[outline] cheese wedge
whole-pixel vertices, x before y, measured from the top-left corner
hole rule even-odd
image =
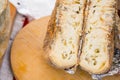
[[[56,66],[63,69],[67,69],[73,67],[77,64],[78,59],[77,57],[79,49],[79,45],[81,38],[83,25],[84,13],[85,6],[86,0],[57,0],[55,9],[54,10],[52,14],[52,16],[50,20],[46,36],[44,43],[44,49],[46,52],[51,63]]]
[[[110,68],[112,63],[112,61],[114,50],[114,35],[115,21],[116,5],[117,0],[88,0],[89,2],[88,8],[89,7],[88,15],[87,19],[85,23],[86,24],[85,26],[84,41],[82,49],[82,52],[80,56],[80,65],[82,68],[83,69],[91,73],[95,74],[99,74],[107,72]]]

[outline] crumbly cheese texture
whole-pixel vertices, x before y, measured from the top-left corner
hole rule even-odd
[[[85,24],[85,28],[84,41],[82,51],[80,58],[80,66],[85,70],[90,72],[91,73],[98,74],[103,73],[109,70],[110,66],[112,62],[113,53],[114,49],[114,35],[115,19],[115,15],[116,9],[115,11],[116,4],[116,0],[89,0],[90,5],[87,7],[89,7],[87,20],[86,20]]]
[[[118,14],[116,14],[116,22],[115,35],[115,48],[120,49],[120,44],[119,46],[120,42],[120,16],[119,18]]]
[[[51,44],[47,43],[46,44],[50,45],[50,49],[48,51],[49,60],[56,66],[60,68],[66,69],[72,67],[76,65],[77,63],[78,58],[77,57],[79,49],[79,43],[81,38],[80,37],[82,34],[83,21],[84,17],[84,12],[85,4],[86,0],[61,0],[56,9],[56,13],[55,16],[56,14],[55,24],[56,24],[55,26],[51,26],[51,27],[55,27],[56,32],[52,34],[56,34],[53,37],[53,42]]]
[[[9,18],[10,20],[9,16],[10,18],[9,11],[8,4],[7,0],[0,0],[0,63],[1,65],[2,58],[4,54],[8,44],[10,33],[11,29],[10,31],[11,27],[12,26],[9,26],[10,21]]]
[[[119,74],[120,70],[120,47],[119,42],[120,44],[120,38],[119,37],[120,33],[117,32],[120,32],[119,27],[120,29],[120,19],[117,13],[116,16],[116,23],[115,36],[115,48],[116,48],[118,49],[115,49],[114,54],[114,56],[112,62],[113,63],[110,69],[107,73],[103,74],[99,74],[95,75],[97,74],[92,74],[92,78],[98,80],[103,78],[104,77],[113,75],[118,74]]]

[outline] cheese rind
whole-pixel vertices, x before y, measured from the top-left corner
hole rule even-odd
[[[120,49],[120,16],[119,18],[118,14],[116,14],[116,22],[115,35],[115,48],[116,48]]]
[[[8,1],[6,0],[0,0],[0,64],[1,64],[3,56],[7,47],[10,35],[11,28],[10,23],[10,19],[9,21],[10,17],[9,8]]]

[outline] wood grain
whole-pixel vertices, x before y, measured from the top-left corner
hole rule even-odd
[[[11,61],[12,69],[17,80],[92,80],[89,74],[86,72],[79,69],[77,71],[74,75],[67,74],[67,73],[61,70],[55,68],[48,63],[45,57],[46,53],[44,52],[42,48],[43,46],[43,42],[46,32],[47,26],[49,19],[49,17],[45,17],[38,20],[34,21],[29,24],[19,32],[14,41],[12,46],[11,53]],[[104,80],[120,80],[120,75],[117,75],[113,76],[104,78]]]

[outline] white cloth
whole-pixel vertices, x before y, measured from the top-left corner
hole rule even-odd
[[[10,0],[11,3],[14,4],[14,5],[17,9],[18,12],[22,14],[27,16],[31,16],[33,18],[37,19],[44,16],[50,15],[54,7],[55,1],[56,0]]]

